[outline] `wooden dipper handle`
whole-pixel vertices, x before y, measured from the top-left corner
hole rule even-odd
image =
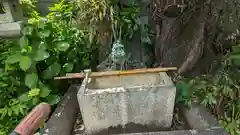
[[[95,77],[112,76],[127,75],[134,74],[147,73],[164,72],[171,70],[177,70],[177,68],[175,67],[169,67],[167,68],[149,68],[139,69],[129,70],[117,71],[113,71],[97,72],[92,72],[88,75],[90,75],[90,77]],[[66,74],[66,76],[60,77],[56,77],[53,79],[69,79],[80,78],[84,78],[85,76],[85,74],[83,73],[70,73]]]

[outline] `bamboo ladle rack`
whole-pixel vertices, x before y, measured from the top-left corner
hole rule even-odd
[[[167,67],[165,68],[148,68],[138,69],[130,70],[114,71],[97,72],[91,72],[89,73],[89,77],[95,77],[112,76],[116,76],[127,75],[134,74],[147,73],[164,72],[170,71],[173,70],[177,70],[177,68],[175,67]],[[80,79],[85,77],[86,73],[82,72],[80,73],[67,73],[66,76],[54,77],[55,80],[68,79]]]

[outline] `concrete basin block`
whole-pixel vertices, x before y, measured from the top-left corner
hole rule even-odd
[[[22,23],[21,25],[22,22],[15,22],[11,23],[8,23],[0,24],[0,38],[7,38],[16,37],[20,37],[21,33],[21,27]]]
[[[23,18],[23,13],[21,7],[21,6],[18,0],[1,0],[2,4],[0,7],[1,8],[0,11],[1,11],[0,14],[0,24],[9,23],[15,22],[17,21],[21,21]]]
[[[162,128],[169,128],[172,123],[172,117],[173,113],[176,89],[170,78],[169,78],[166,73],[149,73],[129,75],[113,76],[109,76],[93,78],[84,79],[77,96],[85,128],[87,133],[95,133],[110,127],[124,126],[130,123],[145,125],[155,125]]]

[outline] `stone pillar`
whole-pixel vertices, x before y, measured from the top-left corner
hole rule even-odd
[[[23,13],[21,9],[21,7],[18,1],[19,0],[3,0],[2,6],[4,6],[0,8],[3,8],[4,12],[0,14],[0,37],[3,38],[14,38],[20,36],[21,32],[21,22],[23,18]]]

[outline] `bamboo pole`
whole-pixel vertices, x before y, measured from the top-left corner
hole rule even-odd
[[[96,77],[111,76],[115,76],[126,75],[135,74],[148,73],[165,72],[172,70],[177,70],[177,68],[175,67],[170,67],[166,68],[150,68],[138,69],[130,70],[114,71],[97,72],[92,72],[88,75],[91,77]],[[53,78],[56,80],[65,79],[72,79],[83,78],[85,77],[85,73],[81,72],[83,73],[69,73],[65,75],[67,76],[58,77]]]

